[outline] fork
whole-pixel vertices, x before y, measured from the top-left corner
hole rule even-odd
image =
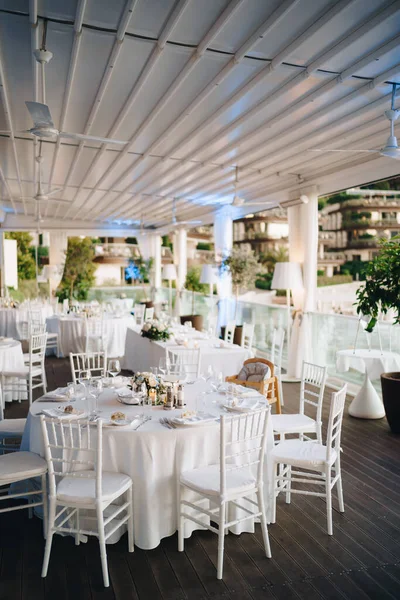
[[[160,418],[159,420],[160,424],[169,429],[173,429],[172,425],[170,423],[167,418]]]

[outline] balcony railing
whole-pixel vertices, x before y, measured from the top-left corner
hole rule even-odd
[[[352,240],[348,241],[347,246],[350,248],[377,248],[378,246],[378,238],[374,238],[372,239],[362,239]]]
[[[102,244],[97,244],[95,247],[96,258],[98,257],[111,258],[124,258],[128,259],[138,257],[140,256],[140,251],[138,245],[134,244],[118,243],[106,243]]]

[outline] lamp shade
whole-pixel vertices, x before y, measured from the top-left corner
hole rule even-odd
[[[215,268],[213,265],[209,264],[203,264],[202,267],[200,279],[200,283],[205,284],[213,284],[217,282],[217,278],[215,272]]]
[[[274,272],[271,284],[271,289],[286,289],[297,290],[303,288],[303,283],[302,272],[300,263],[292,262],[276,262]]]
[[[177,278],[177,273],[176,268],[174,264],[167,264],[163,266],[163,273],[162,278],[169,281],[176,280]]]

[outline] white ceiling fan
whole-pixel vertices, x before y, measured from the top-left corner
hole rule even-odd
[[[389,158],[400,160],[400,150],[397,139],[394,133],[394,124],[400,114],[400,110],[395,108],[395,102],[397,83],[392,83],[391,108],[384,113],[390,124],[390,134],[384,147],[380,149],[340,149],[318,148],[314,148],[308,149],[308,151],[315,152],[328,152],[351,153],[376,153]]]
[[[173,198],[172,207],[172,217],[171,222],[162,227],[163,230],[172,230],[182,225],[188,225],[192,226],[199,225],[203,222],[200,220],[189,220],[181,221],[177,219],[176,214],[176,198]]]
[[[37,193],[33,196],[21,196],[20,199],[24,201],[25,200],[33,200],[39,208],[40,202],[52,202],[64,204],[69,204],[69,201],[64,199],[52,198],[52,196],[62,190],[64,188],[56,188],[47,193],[44,192],[42,186],[42,177],[41,166],[43,157],[42,157],[41,152],[35,159],[38,164],[38,182]]]
[[[267,207],[267,206],[266,202],[254,202],[250,201],[246,202],[246,201],[243,197],[238,196],[237,191],[239,180],[239,168],[237,165],[235,169],[234,196],[231,205],[235,207],[241,207],[246,205],[253,206],[263,206]]]

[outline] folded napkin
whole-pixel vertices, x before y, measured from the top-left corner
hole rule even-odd
[[[42,412],[44,415],[51,418],[68,419],[80,418],[84,415],[85,411],[81,410],[80,410],[75,413],[65,413],[63,409],[55,408],[51,408],[49,409],[43,409]]]
[[[226,405],[227,408],[238,412],[246,412],[258,409],[260,409],[268,404],[266,402],[256,398],[242,398],[237,401],[233,401]]]
[[[255,389],[240,385],[236,385],[236,390],[238,395],[242,398],[264,398],[264,397],[261,393],[256,390]]]
[[[218,417],[212,414],[208,413],[203,413],[199,414],[193,415],[189,417],[175,417],[170,420],[176,423],[184,425],[192,425],[215,421]]]
[[[63,387],[61,388],[57,388],[57,389],[46,393],[40,400],[40,402],[56,402],[65,401],[69,399],[67,395],[67,391],[68,389],[67,387]]]

